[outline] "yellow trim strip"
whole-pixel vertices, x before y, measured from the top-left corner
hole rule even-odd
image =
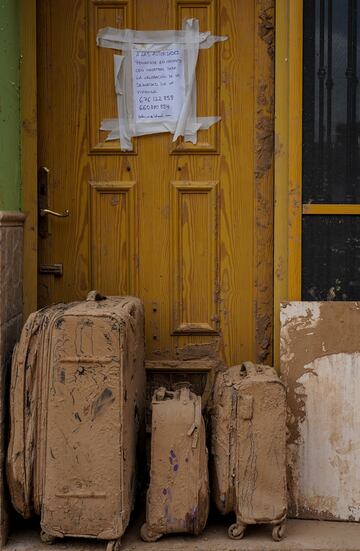
[[[280,325],[279,320],[280,302],[290,300],[299,300],[301,296],[301,223],[302,211],[301,198],[302,158],[302,0],[276,0],[275,88],[275,208],[274,231],[275,240],[274,247],[274,365],[279,366]]]
[[[288,251],[288,293],[287,300],[301,300],[301,236],[302,230],[301,226],[302,216],[301,200],[302,176],[302,89],[303,85],[302,78],[302,64],[303,4],[302,0],[295,0],[290,2],[289,23],[289,115],[289,184]]]
[[[360,215],[360,204],[314,204],[311,203],[307,204],[303,204],[302,209],[303,214],[308,215]]]

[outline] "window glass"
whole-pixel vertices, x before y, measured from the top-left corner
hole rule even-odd
[[[303,215],[302,288],[302,300],[360,300],[360,216],[350,215],[343,216],[335,215],[322,216],[318,215]]]
[[[303,203],[360,203],[360,87],[358,81],[360,77],[360,3],[356,0],[304,0],[303,97]]]

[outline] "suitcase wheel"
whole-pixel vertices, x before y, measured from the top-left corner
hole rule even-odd
[[[229,538],[236,540],[242,539],[245,533],[246,527],[246,525],[241,523],[235,523],[231,525],[230,525],[228,529],[228,534]]]
[[[120,538],[118,539],[109,541],[106,546],[106,551],[120,551],[121,545],[121,540]]]
[[[283,537],[285,533],[285,527],[286,529],[285,521],[281,523],[281,524],[273,526],[272,533],[272,537],[274,541],[279,542]]]
[[[40,540],[44,543],[50,545],[51,545],[55,542],[56,538],[56,537],[50,534],[43,530],[41,530],[40,533]]]
[[[154,542],[161,538],[163,534],[155,532],[154,532],[148,527],[147,523],[144,523],[141,528],[140,531],[140,535],[144,542]]]

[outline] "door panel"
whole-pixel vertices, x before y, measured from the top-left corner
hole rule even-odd
[[[177,334],[217,334],[219,325],[218,276],[219,257],[218,252],[218,182],[182,181],[171,182],[172,186],[171,192],[172,196],[171,224],[173,228],[171,245],[172,287],[172,304],[174,312],[173,332]]]
[[[106,289],[107,294],[135,294],[137,290],[137,275],[136,260],[138,256],[137,237],[138,233],[137,222],[138,218],[136,210],[137,201],[136,192],[136,181],[99,182],[91,181],[89,222],[91,231],[90,236],[91,249],[89,254],[92,268],[92,287],[99,289]]]
[[[38,7],[38,75],[39,165],[49,167],[49,208],[59,211],[69,208],[69,219],[49,218],[49,237],[39,239],[40,264],[63,263],[63,277],[43,274],[38,277],[40,306],[54,301],[82,299],[91,287],[108,294],[137,294],[145,303],[147,357],[151,359],[172,357],[177,348],[189,343],[204,343],[219,339],[228,363],[257,358],[258,327],[255,314],[258,308],[264,318],[264,304],[256,303],[266,285],[270,288],[272,284],[268,268],[272,253],[271,239],[259,263],[257,251],[264,251],[261,235],[269,235],[269,225],[258,223],[255,203],[262,177],[256,170],[256,118],[265,102],[255,89],[254,63],[256,54],[261,68],[261,55],[269,61],[265,42],[258,35],[257,3],[252,0],[61,0],[40,0]],[[105,142],[106,133],[99,130],[101,119],[116,116],[113,70],[113,51],[97,47],[95,40],[98,29],[105,26],[125,27],[145,30],[179,28],[184,17],[199,17],[201,30],[229,36],[228,41],[200,51],[197,72],[198,115],[221,115],[222,121],[208,130],[200,131],[196,146],[179,139],[174,145],[168,133],[134,139],[134,152],[120,152],[119,142]],[[263,329],[261,334],[269,333],[269,316]],[[271,292],[266,308],[272,314]],[[267,173],[266,187],[271,190],[272,182]]]
[[[119,141],[104,141],[108,133],[100,130],[100,124],[102,119],[117,117],[117,109],[116,98],[113,85],[109,84],[114,81],[114,74],[113,51],[97,47],[96,38],[98,29],[107,27],[122,28],[133,28],[135,23],[135,0],[113,1],[104,1],[88,0],[87,22],[88,72],[88,79],[89,83],[88,92],[89,101],[88,138],[90,153],[101,153],[124,154],[119,150],[120,145]]]
[[[213,47],[208,49],[202,50],[198,58],[197,69],[197,97],[199,98],[197,110],[198,116],[207,116],[211,113],[219,114],[218,73],[219,48]],[[211,30],[214,35],[217,31],[218,6],[216,0],[193,2],[179,0],[175,2],[174,17],[172,28],[180,29],[184,18],[197,18],[199,21],[199,28]],[[187,143],[180,139],[171,144],[171,152],[176,153],[185,154],[190,153],[218,153],[219,141],[219,127],[216,123],[209,130],[199,130],[197,144]]]

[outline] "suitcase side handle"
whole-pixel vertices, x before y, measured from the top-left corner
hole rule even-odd
[[[199,437],[199,432],[201,425],[202,420],[201,405],[201,398],[197,395],[194,402],[194,421],[192,425],[187,433],[188,436],[192,436],[193,440],[192,443],[192,447],[194,450],[197,446]]]
[[[250,361],[246,361],[241,364],[240,369],[240,375],[243,377],[252,375],[256,375],[263,374],[264,372],[264,367],[267,367],[260,364],[256,364]]]
[[[238,397],[237,410],[238,418],[242,420],[251,420],[253,417],[254,400],[253,396],[249,395],[241,395]]]
[[[171,399],[175,396],[175,392],[167,390],[165,387],[159,387],[159,388],[155,390],[153,394],[152,401],[163,401],[166,399]]]
[[[244,361],[240,366],[240,375],[243,379],[248,376],[255,376],[262,375],[274,379],[280,379],[274,367],[269,366],[264,364],[257,364],[250,361]]]
[[[153,395],[153,400],[158,401],[163,401],[168,398],[168,399],[172,399],[176,398],[180,400],[190,400],[191,391],[190,390],[191,383],[186,381],[181,382],[173,384],[173,390],[168,390],[164,387],[160,387],[156,389]]]
[[[90,301],[96,302],[104,300],[106,300],[106,296],[103,295],[96,290],[93,290],[89,292],[86,299],[87,302],[92,302]]]
[[[175,383],[172,385],[174,390],[175,391],[183,389],[187,389],[191,390],[192,385],[190,381],[189,381],[183,380],[185,381],[179,381]]]

